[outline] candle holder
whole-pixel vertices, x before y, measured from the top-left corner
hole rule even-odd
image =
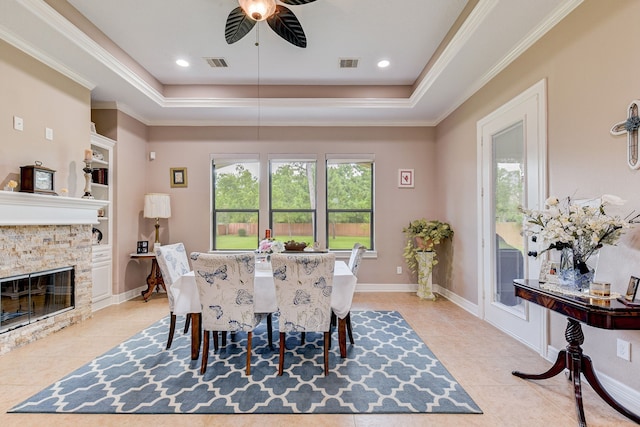
[[[88,199],[94,199],[91,193],[92,173],[91,161],[87,159],[84,160],[85,166],[83,169],[85,180],[84,194],[81,198]]]

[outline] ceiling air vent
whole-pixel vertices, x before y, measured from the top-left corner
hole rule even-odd
[[[227,62],[224,58],[220,58],[210,57],[208,58],[204,58],[209,65],[213,68],[227,68],[228,66]]]
[[[357,68],[359,60],[355,58],[341,58],[340,61],[340,68]]]

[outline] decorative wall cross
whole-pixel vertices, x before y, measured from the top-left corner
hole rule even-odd
[[[628,111],[628,118],[624,121],[615,124],[610,131],[612,135],[620,135],[627,133],[628,138],[627,157],[627,161],[630,168],[637,169],[640,167],[640,163],[638,153],[638,130],[640,126],[639,107],[640,101],[638,100],[634,100],[629,104]]]

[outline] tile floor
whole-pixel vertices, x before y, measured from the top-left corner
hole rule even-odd
[[[82,324],[73,326],[0,357],[0,426],[155,426],[261,426],[267,424],[271,426],[300,425],[354,427],[383,426],[387,427],[440,426],[577,426],[571,383],[562,375],[544,381],[528,382],[512,376],[510,371],[517,369],[528,372],[543,372],[551,365],[528,348],[443,298],[433,301],[423,301],[409,293],[364,293],[355,295],[353,310],[374,309],[399,311],[441,361],[485,412],[481,415],[447,415],[425,414],[385,415],[120,415],[44,414],[6,414],[8,409],[116,345],[167,314],[166,295],[156,293],[147,304],[138,299],[104,309]],[[622,426],[635,424],[609,407],[585,384],[582,389],[588,426]]]

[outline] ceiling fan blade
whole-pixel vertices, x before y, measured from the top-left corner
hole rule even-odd
[[[298,5],[307,4],[315,1],[317,0],[280,0],[282,3],[290,5]]]
[[[231,11],[226,22],[225,33],[225,37],[228,44],[232,44],[238,41],[246,35],[254,26],[256,22],[248,17],[242,9],[241,7],[237,7]]]
[[[294,45],[305,49],[307,44],[305,34],[299,21],[292,11],[285,7],[277,4],[275,13],[266,20],[273,31],[285,40]]]

